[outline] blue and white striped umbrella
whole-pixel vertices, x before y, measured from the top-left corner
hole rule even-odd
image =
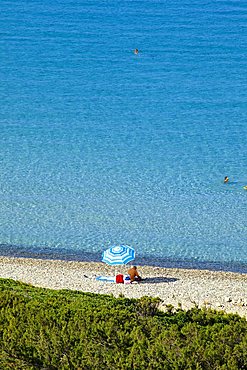
[[[113,246],[104,251],[103,254],[102,262],[104,262],[112,266],[117,265],[121,265],[126,264],[131,261],[135,259],[135,253],[134,249],[129,246],[123,245],[119,245],[121,246]]]

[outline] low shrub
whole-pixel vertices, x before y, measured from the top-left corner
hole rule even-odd
[[[169,310],[165,313],[158,310],[159,299],[147,297],[139,299],[116,298],[108,295],[99,295],[66,290],[57,291],[39,288],[6,279],[0,279],[0,369],[57,369],[61,370],[74,369],[78,370],[91,369],[124,369],[153,370],[157,369],[168,370],[190,369],[223,370],[247,369],[247,321],[239,316],[211,310],[194,308],[188,311],[179,310]]]

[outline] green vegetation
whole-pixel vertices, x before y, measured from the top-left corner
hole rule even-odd
[[[158,311],[159,299],[144,297],[138,300],[64,290],[56,291],[34,287],[10,280],[0,279],[0,369],[57,369],[61,370],[74,369],[78,370],[101,369],[130,369],[147,370],[218,369],[226,370],[247,369],[247,321],[237,315],[218,313],[211,310],[202,310],[195,308],[186,312],[180,309],[174,310],[170,306],[166,313]]]

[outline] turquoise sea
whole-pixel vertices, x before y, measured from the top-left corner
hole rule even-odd
[[[247,272],[247,190],[242,189],[247,183],[247,3],[239,0],[166,0],[102,0],[34,0],[1,0],[0,11],[0,254],[75,259],[100,260],[103,249],[113,244],[130,244],[136,249],[136,263],[158,264],[164,266],[202,267]],[[230,179],[228,184],[222,183],[226,175]],[[137,55],[132,52],[136,48],[140,49]]]

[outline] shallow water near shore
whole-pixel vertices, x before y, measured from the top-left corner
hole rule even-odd
[[[247,6],[240,1],[201,2],[199,7],[196,1],[143,1],[73,2],[69,0],[59,2],[38,1],[33,4],[26,0],[20,2],[2,0],[1,7],[2,36],[0,43],[0,51],[5,57],[0,60],[0,90],[1,106],[0,137],[0,255],[22,254],[71,258],[100,260],[102,251],[112,244],[131,244],[136,250],[137,262],[185,265],[200,268],[204,265],[218,269],[247,270],[247,192],[243,188],[247,183],[247,159],[246,153],[247,131],[247,66],[246,62],[247,38],[246,18]],[[226,174],[230,179],[229,184],[222,184]],[[132,51],[137,47],[140,51],[137,56]]]

